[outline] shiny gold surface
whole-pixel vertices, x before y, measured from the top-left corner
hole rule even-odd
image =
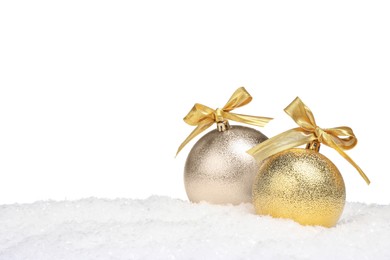
[[[230,111],[243,106],[247,104],[252,101],[252,96],[248,93],[244,87],[241,87],[236,90],[228,101],[222,109],[221,108],[213,109],[204,105],[196,103],[191,110],[184,119],[186,123],[192,126],[196,126],[196,127],[178,148],[176,155],[181,151],[183,147],[195,137],[204,131],[216,122],[216,123],[227,122],[227,120],[231,120],[237,122],[249,124],[257,126],[263,126],[269,122],[273,118],[246,115],[231,113]],[[222,125],[218,125],[221,127],[223,128]]]
[[[368,185],[371,182],[362,170],[344,151],[345,150],[352,149],[357,143],[357,139],[351,128],[344,126],[333,128],[329,128],[323,129],[317,126],[313,115],[310,109],[297,97],[289,106],[285,108],[285,111],[300,127],[289,130],[271,138],[264,142],[250,149],[248,153],[254,156],[258,161],[262,161],[266,158],[272,155],[285,150],[315,141],[322,143],[334,149],[350,163],[354,166],[364,180],[365,180]]]
[[[342,213],[345,202],[346,193],[343,179],[338,169],[331,161],[321,154],[313,150],[293,148],[276,154],[266,159],[261,166],[255,180],[253,187],[253,203],[257,214],[266,215],[270,215],[277,218],[288,218],[304,225],[319,225],[327,227],[335,226]]]
[[[245,152],[250,148],[268,138],[260,132],[254,129],[242,126],[236,126],[232,125],[228,130],[221,132],[217,130],[212,130],[201,138],[194,146],[190,152],[186,161],[184,173],[184,179],[186,191],[189,199],[193,202],[205,201],[216,204],[227,204],[225,203],[238,204],[244,202],[251,202],[252,187],[254,179],[259,167],[254,158]]]

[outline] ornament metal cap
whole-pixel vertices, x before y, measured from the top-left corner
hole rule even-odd
[[[230,129],[230,125],[228,121],[227,120],[223,121],[217,122],[217,129],[219,132],[223,132]]]
[[[313,151],[319,152],[321,144],[320,146],[320,142],[316,141],[318,140],[314,140],[306,145],[306,149],[315,150]]]

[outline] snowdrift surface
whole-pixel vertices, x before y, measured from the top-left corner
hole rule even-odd
[[[347,203],[342,217],[336,228],[328,228],[302,226],[290,220],[274,219],[269,216],[256,216],[251,204],[236,206],[219,206],[203,203],[195,204],[175,199],[154,196],[145,200],[122,199],[110,200],[90,198],[77,201],[46,201],[29,204],[0,205],[0,259],[153,259],[390,259],[390,206],[369,205],[357,203]]]

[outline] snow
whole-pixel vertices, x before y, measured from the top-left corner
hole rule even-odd
[[[252,204],[243,204],[238,206],[226,205],[212,205],[205,203],[193,204],[189,202],[165,197],[154,196],[144,200],[120,199],[114,200],[91,198],[74,201],[41,201],[30,204],[0,205],[0,259],[168,259],[390,259],[390,205],[370,205],[359,203],[347,203],[341,219],[336,227],[330,229],[321,227],[302,226],[290,220],[276,219],[266,216],[255,216]]]

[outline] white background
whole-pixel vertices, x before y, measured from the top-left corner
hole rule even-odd
[[[296,126],[282,110],[298,95],[311,109],[321,127],[351,126],[359,140],[358,145],[348,153],[364,170],[373,183],[369,187],[349,163],[330,148],[324,147],[320,150],[338,166],[346,182],[347,200],[384,204],[390,204],[389,139],[389,96],[387,92],[390,85],[390,12],[388,1],[116,1],[79,1],[1,1],[0,6],[0,203],[28,202],[50,199],[74,199],[91,196],[113,198],[119,197],[144,198],[154,195],[165,195],[186,199],[182,176],[186,156],[196,140],[192,141],[175,159],[177,147],[193,129],[181,120],[196,101],[214,108],[223,106],[237,87],[244,86],[254,98],[252,103],[234,112],[275,117],[274,121],[261,131],[271,136]]]

